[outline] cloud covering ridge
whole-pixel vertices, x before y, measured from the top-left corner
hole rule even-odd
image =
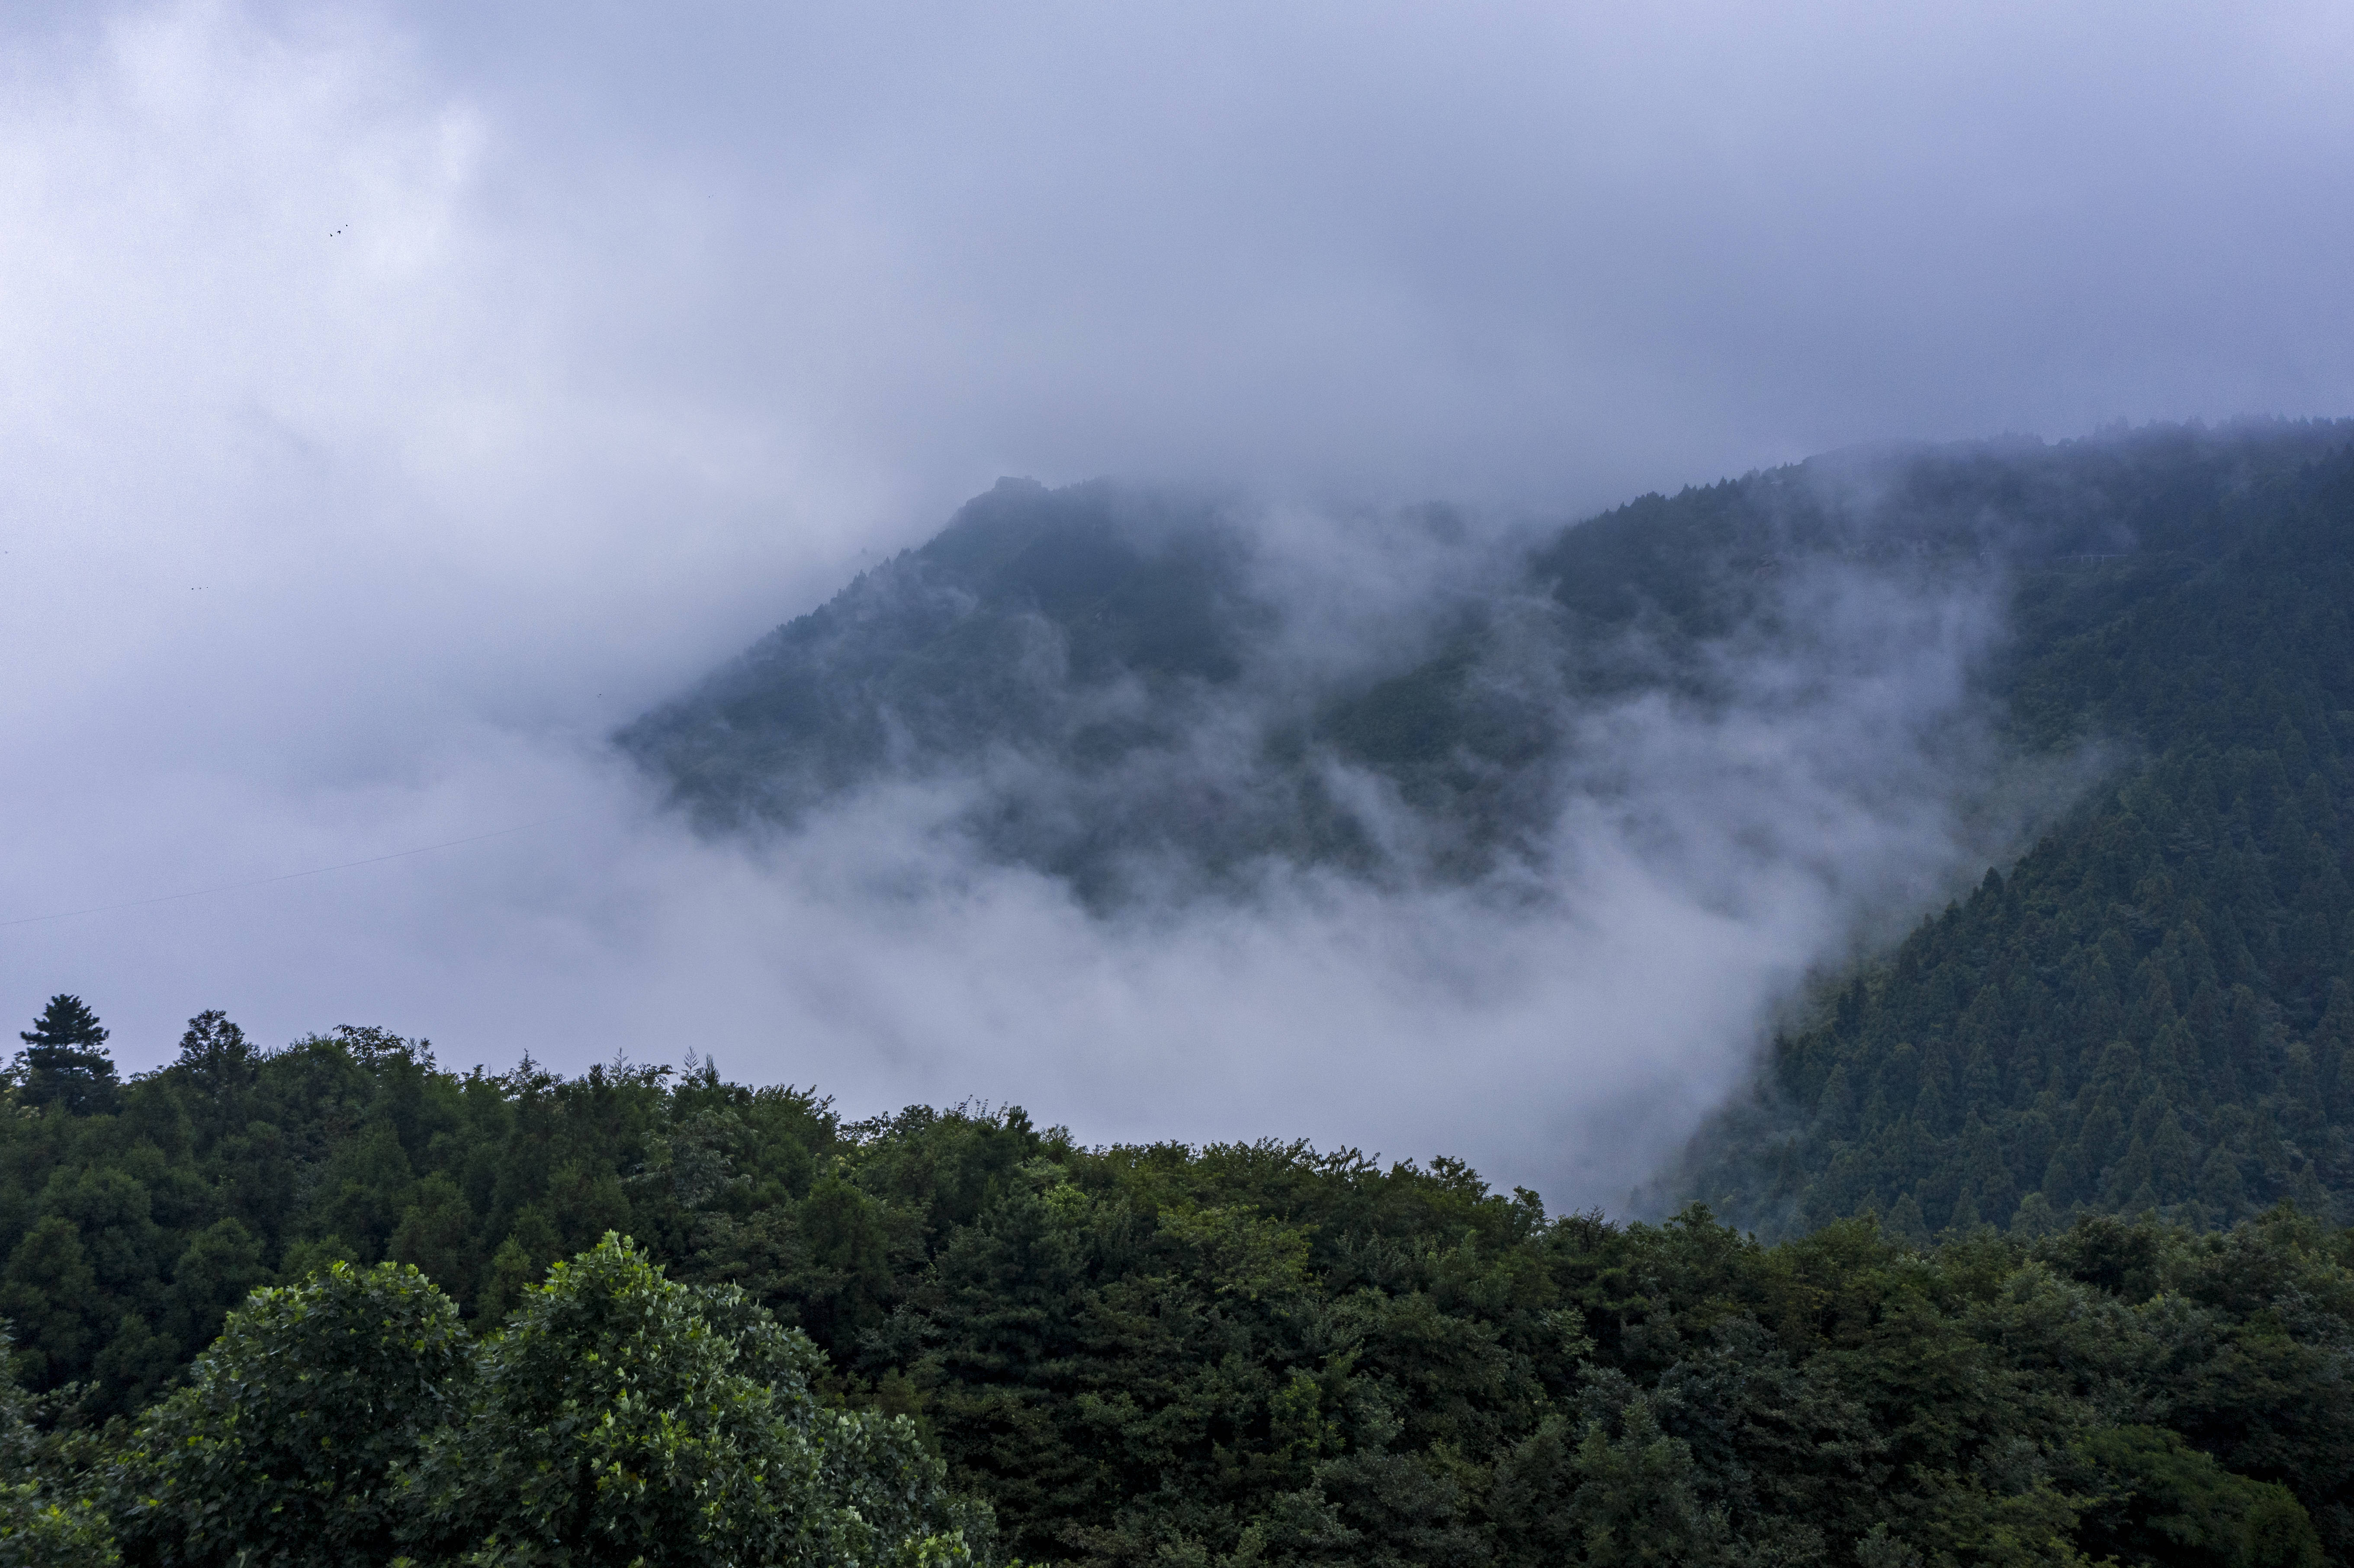
[[[154,1065],[194,1011],[220,1005],[266,1040],[351,1020],[433,1036],[454,1061],[717,1054],[738,1075],[819,1082],[863,1111],[909,1098],[1013,1097],[1089,1137],[1307,1135],[1404,1155],[1453,1150],[1564,1200],[1606,1199],[1743,1071],[1761,1022],[1810,969],[1966,874],[2027,819],[1971,680],[2004,646],[1999,568],[1823,554],[1811,567],[1727,557],[1756,613],[1667,647],[1636,623],[1564,672],[1559,620],[1584,602],[1498,566],[1601,505],[1858,442],[2354,405],[2342,204],[2322,199],[2354,150],[2338,11],[1983,10],[1903,20],[1861,6],[1689,6],[1610,17],[1509,5],[1464,19],[1399,7],[1208,8],[1163,17],[1052,7],[683,8],[663,23],[581,9],[219,3],[0,11],[0,639],[6,650],[0,918],[39,916],[372,860],[349,871],[7,929],[0,969],[19,1008],[75,990],[106,1014],[127,1067]],[[1213,499],[1249,531],[1253,591],[1285,609],[1237,691],[1105,683],[1088,721],[1171,724],[1092,782],[1014,747],[842,794],[758,843],[692,832],[604,737],[930,532],[1002,472]],[[1091,906],[1065,878],[973,839],[975,789],[1034,802],[1068,839],[1121,765],[1172,800],[1193,786],[1313,779],[1371,847],[1359,866],[1246,851],[1218,895]],[[1459,717],[1547,726],[1541,775],[1374,765],[1369,729],[1310,735],[1296,774],[1254,772],[1271,736],[1440,658],[1466,616],[1482,618]],[[1512,853],[1469,862],[1429,794],[1543,781],[1502,803]]]

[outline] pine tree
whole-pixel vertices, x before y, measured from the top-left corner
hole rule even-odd
[[[61,993],[53,996],[31,1031],[19,1033],[24,1045],[13,1066],[22,1101],[35,1107],[59,1105],[71,1115],[111,1114],[120,1104],[120,1086],[112,1062],[102,1047],[109,1033],[80,997]]]

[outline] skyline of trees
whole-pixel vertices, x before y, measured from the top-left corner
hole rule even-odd
[[[1458,1161],[1389,1165],[1304,1145],[1086,1147],[1012,1110],[926,1109],[849,1124],[820,1097],[654,1066],[450,1073],[418,1042],[356,1028],[257,1052],[219,1014],[203,1014],[171,1067],[130,1080],[113,1113],[48,1104],[0,1119],[0,1210],[25,1427],[5,1476],[0,1550],[121,1550],[130,1563],[304,1559],[270,1531],[364,1555],[391,1530],[419,1562],[460,1562],[491,1530],[530,1562],[598,1540],[690,1541],[656,1495],[609,1520],[601,1496],[516,1478],[676,1463],[681,1486],[735,1498],[746,1541],[808,1511],[728,1489],[753,1437],[692,1414],[801,1388],[788,1428],[836,1431],[855,1473],[817,1475],[857,1497],[861,1474],[914,1478],[906,1537],[1048,1563],[1519,1564],[2077,1562],[2303,1565],[2354,1562],[2354,1235],[2280,1206],[2214,1233],[2097,1216],[2034,1238],[1981,1225],[1925,1248],[1865,1219],[1766,1246],[1695,1210],[1656,1226],[1548,1214],[1533,1192],[1496,1193]],[[338,1394],[337,1376],[411,1375],[370,1351],[288,1382],[296,1343],[337,1344],[337,1294],[423,1354],[474,1370],[408,1381],[417,1414],[368,1426],[393,1446],[315,1486],[268,1454],[319,1454],[305,1426],[394,1396]],[[589,1318],[550,1318],[583,1280],[684,1348],[668,1381],[611,1386]],[[293,1477],[335,1521],[243,1514],[260,1476]],[[238,1446],[277,1425],[294,1436],[257,1457]],[[802,1562],[805,1541],[742,1560]],[[611,1403],[619,1426],[562,1415]],[[770,1423],[776,1454],[808,1453]]]

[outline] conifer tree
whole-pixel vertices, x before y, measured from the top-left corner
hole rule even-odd
[[[102,1047],[109,1033],[79,996],[60,993],[52,997],[32,1030],[19,1033],[24,1047],[14,1065],[23,1101],[33,1106],[60,1105],[72,1115],[111,1114],[120,1103],[120,1088],[113,1064]]]

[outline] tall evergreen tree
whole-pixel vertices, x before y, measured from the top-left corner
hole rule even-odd
[[[91,1009],[78,996],[61,993],[53,996],[31,1030],[19,1033],[24,1044],[15,1065],[22,1101],[38,1107],[58,1103],[75,1115],[111,1113],[120,1104],[120,1086],[112,1062],[102,1047],[109,1033]]]

